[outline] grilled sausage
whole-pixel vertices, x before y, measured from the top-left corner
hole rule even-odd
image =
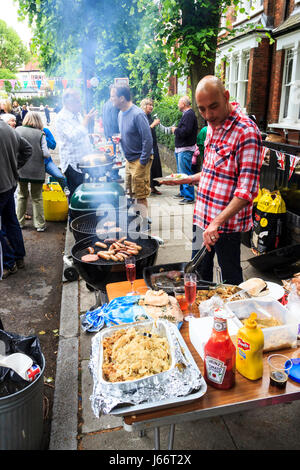
[[[106,260],[110,260],[111,255],[108,252],[98,251],[97,255],[98,257]]]
[[[88,247],[88,250],[90,254],[94,254],[95,253],[95,249],[92,247]]]
[[[94,254],[88,254],[86,255],[85,255],[81,257],[81,261],[86,262],[93,262],[98,260],[98,256]]]
[[[107,249],[107,245],[106,244],[99,241],[97,241],[96,243],[95,241],[95,246],[102,248]]]

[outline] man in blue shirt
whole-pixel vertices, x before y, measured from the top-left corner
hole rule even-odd
[[[151,195],[150,177],[150,173],[153,157],[153,141],[150,127],[146,115],[142,109],[133,104],[129,87],[125,86],[112,88],[111,93],[112,102],[120,111],[118,119],[121,138],[120,142],[126,159],[126,189],[131,198],[136,199],[137,203],[141,207],[142,215],[146,218],[148,205],[147,198]]]

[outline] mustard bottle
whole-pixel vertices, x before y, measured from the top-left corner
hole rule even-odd
[[[256,321],[257,317],[256,313],[253,312],[245,322],[244,326],[240,328],[237,334],[236,368],[239,373],[250,380],[256,380],[262,377],[263,373],[263,358],[264,336],[262,330],[258,327]]]

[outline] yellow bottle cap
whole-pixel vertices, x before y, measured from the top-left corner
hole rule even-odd
[[[257,327],[257,321],[256,323],[257,315],[255,312],[253,312],[249,315],[251,316],[245,321],[245,325],[247,328],[251,328],[253,329]]]

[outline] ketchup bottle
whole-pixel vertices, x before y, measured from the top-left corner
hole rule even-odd
[[[207,383],[218,389],[230,389],[235,383],[236,349],[228,333],[227,326],[227,320],[221,310],[216,308],[215,313],[212,334],[204,348],[204,376]]]

